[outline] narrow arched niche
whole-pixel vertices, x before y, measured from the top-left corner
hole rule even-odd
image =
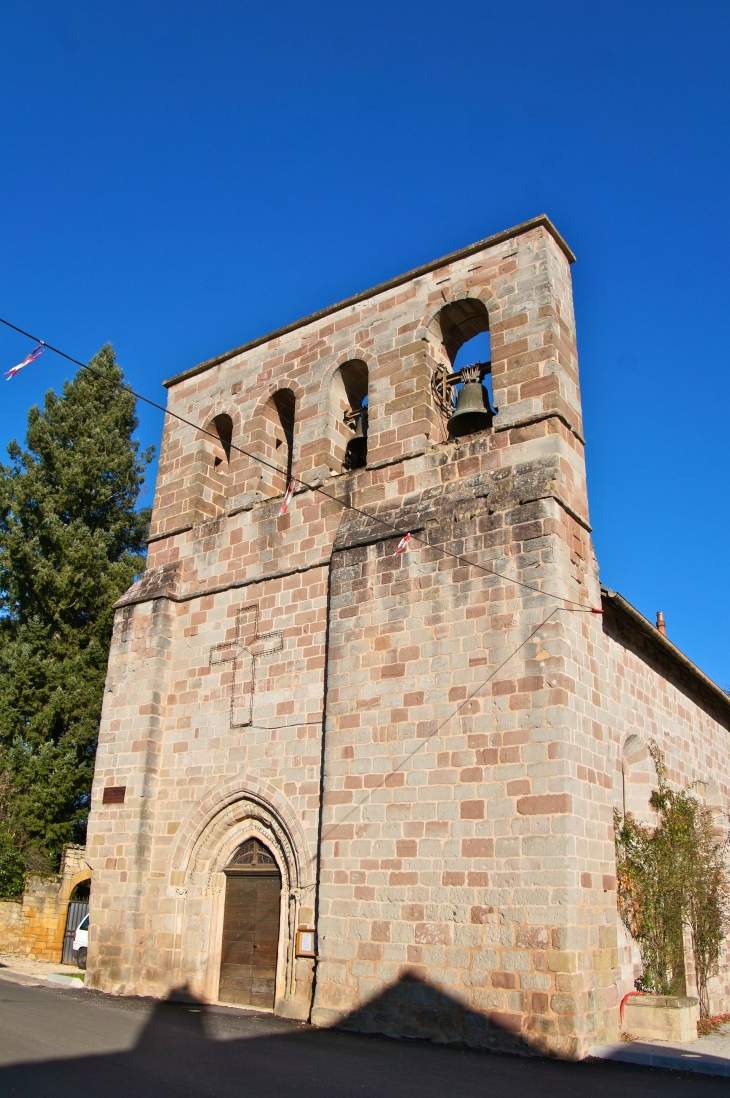
[[[195,475],[196,500],[195,507],[199,520],[206,520],[218,516],[224,509],[231,485],[230,471],[233,430],[233,419],[226,413],[220,413],[209,420],[200,436]]]
[[[214,468],[227,473],[230,463],[233,429],[233,421],[228,414],[223,413],[214,417],[211,423],[210,433],[215,436],[213,440]]]
[[[656,824],[656,815],[649,802],[652,793],[658,786],[658,782],[655,765],[647,746],[638,734],[632,732],[624,742],[621,755],[622,795],[622,810],[624,814],[628,812],[642,823]]]
[[[283,493],[292,475],[294,456],[294,444],[296,405],[295,394],[289,388],[283,388],[272,394],[258,415],[250,437],[256,454],[262,459],[262,483],[274,495]]]

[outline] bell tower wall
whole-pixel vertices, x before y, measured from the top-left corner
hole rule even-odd
[[[276,1010],[322,1023],[580,1055],[617,1026],[610,760],[600,723],[585,716],[593,691],[590,652],[601,640],[598,578],[590,540],[568,248],[545,218],[537,218],[194,368],[168,382],[170,412],[165,423],[146,573],[118,603],[89,828],[94,879],[88,980],[107,991],[161,995],[181,984],[216,1002],[225,862],[244,836],[264,836],[279,862],[283,882]],[[451,441],[438,391],[460,337],[453,316],[488,317],[495,416],[489,429]],[[366,465],[344,468],[342,410],[330,390],[336,370],[355,361],[367,371],[368,421]],[[296,929],[311,926],[318,930],[317,958],[296,956]],[[298,484],[286,514],[279,514],[288,467]],[[232,423],[231,453],[206,426]],[[124,804],[105,802],[104,788],[126,787]],[[587,873],[605,889],[580,888]],[[395,554],[405,533],[413,535],[406,552]]]

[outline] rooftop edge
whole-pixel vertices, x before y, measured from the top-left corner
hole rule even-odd
[[[323,318],[349,306],[360,302],[455,261],[540,226],[546,227],[571,264],[576,260],[575,255],[547,216],[542,214],[534,218],[418,267],[286,325],[215,357],[163,381],[162,385],[168,389],[233,357]]]
[[[627,619],[666,655],[694,678],[698,686],[709,692],[711,696],[728,718],[728,726],[730,730],[730,696],[702,671],[646,618],[621,595],[602,584],[601,593],[603,600],[610,600],[610,605]]]

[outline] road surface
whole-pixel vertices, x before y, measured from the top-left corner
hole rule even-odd
[[[0,1094],[29,1098],[288,1098],[498,1098],[717,1098],[728,1095],[728,1079],[682,1074],[620,1064],[600,1063],[571,1064],[321,1030],[260,1014],[182,1003],[156,1003],[145,1000],[111,998],[92,991],[21,985],[0,979]]]

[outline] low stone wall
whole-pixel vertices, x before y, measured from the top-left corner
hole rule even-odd
[[[63,919],[59,908],[60,877],[45,878],[29,877],[21,900],[4,901],[0,903],[0,948],[4,952],[23,955],[31,955],[41,960],[55,962],[60,961],[67,905],[63,906]]]
[[[61,873],[49,877],[29,876],[23,896],[16,900],[0,901],[0,952],[33,957],[57,964],[61,959],[69,899],[77,884],[90,878],[91,872],[85,861],[85,847],[69,845],[64,852]]]
[[[698,999],[691,997],[679,997],[648,994],[649,995],[633,997],[626,1002],[623,1021],[623,1030],[637,1039],[651,1041],[659,1040],[669,1042],[690,1042],[697,1039],[697,1026],[699,1014]]]

